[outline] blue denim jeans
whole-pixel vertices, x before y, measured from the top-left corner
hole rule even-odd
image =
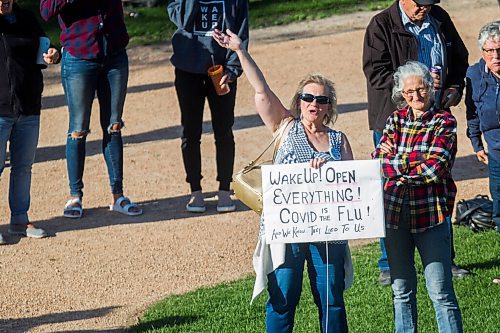
[[[9,189],[9,203],[11,214],[10,224],[29,224],[28,213],[30,202],[31,172],[35,157],[38,141],[40,121],[40,116],[21,116],[16,117],[0,117],[0,176],[4,169],[6,157],[7,142],[9,142],[10,159],[11,169]]]
[[[500,233],[500,162],[493,159],[494,158],[489,158],[488,162],[489,174],[489,184],[490,192],[493,202],[493,213],[492,217],[496,225],[496,229],[497,233]]]
[[[381,257],[379,258],[378,262],[379,270],[382,271],[389,271],[390,269],[388,261],[387,256],[384,238],[380,238]],[[373,131],[373,142],[375,149],[382,137],[382,133],[377,132]]]
[[[128,58],[125,50],[119,53],[95,60],[88,60],[76,58],[66,51],[63,52],[61,71],[62,82],[69,110],[69,125],[66,149],[67,168],[69,178],[70,196],[83,196],[83,175],[84,171],[86,135],[90,132],[89,128],[92,104],[96,93],[100,109],[100,122],[103,135],[102,144],[102,149],[107,167],[112,194],[123,194],[123,145],[121,131],[112,131],[111,127],[115,124],[123,125],[122,117],[127,87],[129,70],[128,65]],[[85,134],[77,138],[73,137],[71,133],[80,133]]]
[[[461,314],[453,286],[451,269],[450,246],[450,235],[448,223],[443,223],[419,233],[410,233],[409,228],[410,209],[408,205],[403,204],[399,229],[395,230],[387,228],[385,241],[389,263],[391,268],[391,276],[393,293],[395,328],[395,333],[417,332],[417,302],[416,298],[417,288],[417,279],[414,260],[415,247],[420,255],[424,269],[427,292],[433,304],[440,333],[459,333],[463,331]]]
[[[450,257],[452,264],[454,264],[455,254],[454,246],[453,227],[451,220],[451,216],[447,214],[446,219],[446,223],[448,226],[449,231],[450,235]]]
[[[345,244],[328,243],[328,262],[327,257],[326,243],[304,243],[300,244],[287,244],[285,263],[268,275],[268,292],[269,298],[266,305],[266,331],[274,333],[293,332],[295,311],[301,295],[303,279],[304,264],[307,260],[307,265],[313,297],[319,313],[320,331],[324,333],[337,332],[348,332],[345,306],[343,296],[345,285],[344,259],[346,248]]]

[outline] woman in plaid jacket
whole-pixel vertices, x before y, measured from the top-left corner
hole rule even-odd
[[[428,293],[435,308],[439,332],[462,332],[462,319],[452,282],[450,250],[450,233],[445,218],[452,213],[456,187],[451,176],[451,170],[457,149],[456,120],[449,111],[435,109],[433,80],[426,66],[420,63],[412,61],[398,68],[394,76],[395,83],[392,94],[393,101],[400,108],[389,117],[380,142],[372,156],[381,161],[384,179],[384,200],[386,224],[386,236],[385,241],[391,273],[396,332],[417,332],[417,312],[416,299],[417,281],[414,260],[414,252],[417,247],[423,265]]]

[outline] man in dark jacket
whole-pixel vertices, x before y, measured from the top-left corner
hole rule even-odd
[[[26,236],[36,238],[46,237],[46,232],[30,223],[27,214],[30,202],[31,168],[35,158],[35,153],[38,141],[43,80],[41,69],[46,65],[40,63],[42,59],[37,59],[40,43],[40,38],[46,35],[32,13],[19,7],[13,0],[0,0],[0,175],[5,165],[7,143],[9,142],[11,170],[9,192],[9,202],[11,213],[9,234]],[[59,58],[59,52],[54,48],[42,49],[42,56],[44,63],[56,63]],[[5,242],[0,234],[0,244]]]
[[[367,82],[368,108],[369,127],[373,132],[374,145],[378,144],[387,119],[396,108],[391,99],[391,94],[393,86],[393,75],[397,68],[410,60],[418,61],[438,71],[433,74],[436,95],[437,107],[447,108],[457,105],[460,101],[465,83],[464,79],[468,65],[468,52],[453,23],[448,13],[440,7],[435,5],[440,0],[398,0],[388,8],[373,17],[366,30],[363,49],[363,69]],[[381,271],[379,282],[387,286],[390,282],[390,275],[383,240],[381,239],[382,256],[379,261],[379,267]],[[453,265],[454,276],[465,275],[466,271],[460,269]]]
[[[481,52],[481,59],[467,70],[466,96],[465,100],[467,116],[467,135],[470,139],[475,153],[479,161],[488,165],[489,175],[489,187],[493,202],[493,220],[496,225],[496,230],[500,234],[500,124],[498,116],[500,109],[500,20],[489,23],[482,27],[479,33],[478,42]],[[482,138],[488,144],[486,149]]]

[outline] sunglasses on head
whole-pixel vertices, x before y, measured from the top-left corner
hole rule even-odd
[[[303,101],[310,103],[314,101],[312,100],[316,100],[318,104],[330,104],[331,102],[329,97],[325,96],[315,96],[311,94],[307,93],[301,93],[300,95],[299,93],[299,98]]]

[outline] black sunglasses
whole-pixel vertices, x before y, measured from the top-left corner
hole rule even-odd
[[[316,100],[318,104],[330,104],[331,102],[329,97],[325,96],[315,96],[311,94],[307,93],[301,93],[300,95],[299,93],[299,98],[304,101],[310,103],[314,101],[312,100]]]

